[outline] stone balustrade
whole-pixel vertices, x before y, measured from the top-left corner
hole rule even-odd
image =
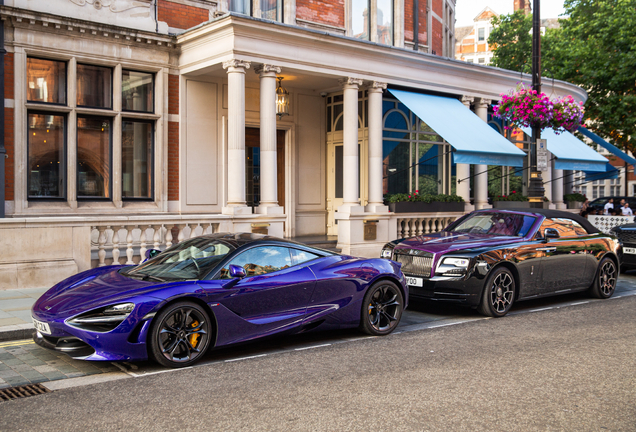
[[[397,213],[392,215],[392,218],[397,220],[397,229],[396,238],[406,238],[418,235],[422,235],[439,232],[449,224],[465,214],[462,212],[454,212],[452,213]]]
[[[193,219],[195,220],[182,220],[177,222],[159,223],[150,223],[146,222],[122,224],[99,224],[91,227],[91,241],[92,251],[97,254],[97,259],[92,261],[94,266],[100,266],[122,264],[130,265],[137,264],[144,259],[146,251],[150,249],[164,250],[181,241],[201,235],[219,232],[220,222],[207,220]]]

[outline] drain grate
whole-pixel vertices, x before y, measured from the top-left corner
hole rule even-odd
[[[0,389],[0,401],[5,401],[13,399],[22,398],[43,394],[50,391],[45,387],[40,384],[33,384],[31,385],[26,385],[3,389]]]

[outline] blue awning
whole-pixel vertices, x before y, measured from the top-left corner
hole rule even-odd
[[[636,160],[625,153],[610,143],[606,141],[597,135],[582,126],[581,125],[578,129],[579,132],[591,139],[596,143],[604,148],[613,154],[629,164],[636,166]]]
[[[453,157],[455,163],[496,165],[521,167],[526,154],[492,128],[466,107],[457,99],[429,95],[397,90],[389,90],[394,96],[437,133],[454,148]]]
[[[555,162],[555,168],[561,170],[600,171],[605,172],[608,160],[586,144],[567,131],[558,135],[550,128],[546,128],[541,133],[541,138],[546,139],[548,150],[557,158]],[[532,132],[531,128],[527,127],[520,128],[528,135],[531,136]]]
[[[593,171],[595,172],[589,171],[584,171],[585,177],[586,182],[598,180],[613,179],[619,178],[620,170],[613,166],[610,163],[606,163],[606,172]]]

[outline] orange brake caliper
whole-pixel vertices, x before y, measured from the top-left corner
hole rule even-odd
[[[196,348],[200,335],[198,334],[191,334],[190,337],[189,341],[191,345],[191,346]],[[199,322],[195,320],[192,324],[192,328],[196,328],[199,324]]]

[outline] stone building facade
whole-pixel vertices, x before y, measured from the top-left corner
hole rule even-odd
[[[483,182],[454,184],[450,162],[439,162],[432,173],[414,170],[428,150],[450,155],[450,145],[387,90],[398,89],[461,100],[486,121],[490,103],[516,84],[519,74],[453,60],[455,0],[55,0],[43,1],[5,0],[0,12],[4,26],[5,128],[4,143],[6,148],[4,204],[7,217],[0,220],[0,288],[44,286],[95,265],[137,262],[149,247],[165,248],[185,237],[220,231],[253,231],[288,237],[334,234],[344,254],[375,256],[384,242],[397,236],[397,220],[382,202],[387,190],[412,192],[428,175],[443,193],[457,192],[480,208],[487,204]],[[555,92],[585,100],[585,91],[567,83],[555,82]],[[286,94],[287,107],[277,106],[277,94]],[[408,175],[386,177],[406,168]],[[449,215],[439,215],[439,225],[448,221]],[[460,163],[462,175],[471,167]]]

